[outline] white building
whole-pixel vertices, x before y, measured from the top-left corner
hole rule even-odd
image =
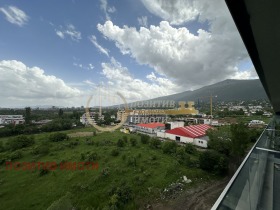
[[[201,125],[194,125],[183,127],[179,127],[171,130],[163,131],[158,131],[157,133],[157,137],[166,138],[177,141],[183,143],[191,143],[198,146],[205,148],[207,148],[207,144],[209,139],[206,135],[206,131],[212,127],[209,125],[203,124],[199,124]]]
[[[23,115],[0,115],[0,124],[16,124],[14,125],[23,124],[25,121]]]
[[[165,124],[159,123],[149,123],[147,124],[138,124],[134,127],[136,131],[150,134],[155,134],[159,131],[164,129],[165,128]]]
[[[175,121],[173,122],[167,122],[165,125],[166,130],[170,130],[178,127],[184,127],[184,122],[182,121]]]

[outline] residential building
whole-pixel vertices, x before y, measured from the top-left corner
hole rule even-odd
[[[23,124],[25,121],[23,115],[0,115],[0,124],[16,124],[14,125]]]

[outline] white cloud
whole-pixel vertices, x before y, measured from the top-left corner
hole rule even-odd
[[[89,39],[94,46],[102,53],[108,56],[109,58],[109,50],[105,48],[102,47],[97,41],[96,37],[93,35],[89,37]]]
[[[125,97],[127,101],[131,101],[148,99],[160,96],[163,96],[175,93],[182,90],[180,85],[174,83],[170,80],[166,78],[162,77],[157,77],[154,72],[146,76],[151,82],[147,82],[137,78],[134,78],[129,72],[129,70],[120,63],[113,58],[112,57],[110,63],[101,63],[102,69],[102,73],[105,77],[107,79],[107,83],[108,89],[112,89],[116,92],[120,92]]]
[[[236,71],[235,75],[232,76],[231,79],[243,80],[252,79],[257,79],[259,78],[254,68],[251,69],[242,71]]]
[[[58,31],[57,29],[56,33],[60,38],[64,39],[65,37],[63,32],[62,31]]]
[[[13,24],[15,24],[19,26],[23,26],[24,25],[28,22],[29,18],[24,11],[23,11],[18,8],[13,6],[11,6],[4,8],[5,7],[0,8],[0,12],[2,12],[5,16],[7,21],[8,21]]]
[[[147,27],[148,25],[148,21],[147,16],[141,16],[143,17],[138,17],[137,19],[140,26],[142,26]]]
[[[31,99],[39,100],[52,99],[67,99],[81,95],[81,91],[75,88],[66,85],[64,81],[51,75],[46,75],[44,71],[38,67],[28,67],[23,63],[19,61],[13,60],[2,60],[0,63],[0,101],[4,102],[6,100],[10,98],[17,99],[22,99],[26,100]]]
[[[94,65],[90,63],[89,64],[89,69],[94,69]]]
[[[58,36],[63,39],[67,36],[69,36],[73,41],[77,41],[78,42],[82,39],[81,32],[77,31],[74,25],[73,24],[69,24],[65,27],[67,28],[59,27],[62,29],[58,30],[56,29],[55,31]]]
[[[196,1],[194,0],[171,0],[173,1],[167,0],[152,0],[154,1],[146,0],[141,0],[145,7],[153,14],[160,17],[165,20],[169,21],[172,24],[178,25],[191,20],[194,20],[199,13],[199,11],[195,6]]]
[[[231,26],[223,26],[222,21],[218,20],[210,26],[214,31],[208,32],[199,28],[197,35],[193,34],[185,27],[177,28],[173,27],[166,21],[161,21],[159,26],[152,25],[148,28],[141,27],[139,31],[135,28],[125,26],[121,28],[110,21],[106,21],[103,25],[99,24],[97,26],[98,30],[107,38],[113,41],[123,54],[127,54],[136,59],[139,64],[145,64],[150,66],[159,74],[165,75],[169,78],[174,78],[178,84],[184,85],[186,89],[193,89],[229,78],[236,74],[238,63],[243,60],[249,57],[240,38],[238,32],[225,29]],[[217,24],[221,26],[219,31],[214,30]]]
[[[83,69],[90,70],[94,69],[94,68],[93,64],[89,63],[88,65],[82,65],[84,64],[74,62],[73,65],[73,66]]]
[[[103,11],[105,15],[106,19],[106,20],[110,20],[111,19],[108,13],[112,13],[116,12],[116,8],[113,6],[109,7],[108,4],[107,0],[100,0],[100,7]]]

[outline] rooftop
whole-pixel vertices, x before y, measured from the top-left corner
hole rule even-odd
[[[166,131],[166,133],[168,133],[182,136],[194,138],[201,137],[206,135],[206,131],[211,127],[210,125],[202,124],[200,125],[194,125],[183,127],[181,127]]]

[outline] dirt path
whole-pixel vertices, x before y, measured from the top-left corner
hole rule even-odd
[[[74,132],[76,133],[71,133],[67,135],[71,138],[76,137],[80,137],[93,136],[93,132]]]
[[[195,189],[191,189],[187,190],[174,200],[171,201],[154,204],[152,205],[152,209],[155,210],[210,210],[213,205],[225,187],[229,180],[230,179],[226,178],[225,179],[217,181],[213,181],[203,184]]]

